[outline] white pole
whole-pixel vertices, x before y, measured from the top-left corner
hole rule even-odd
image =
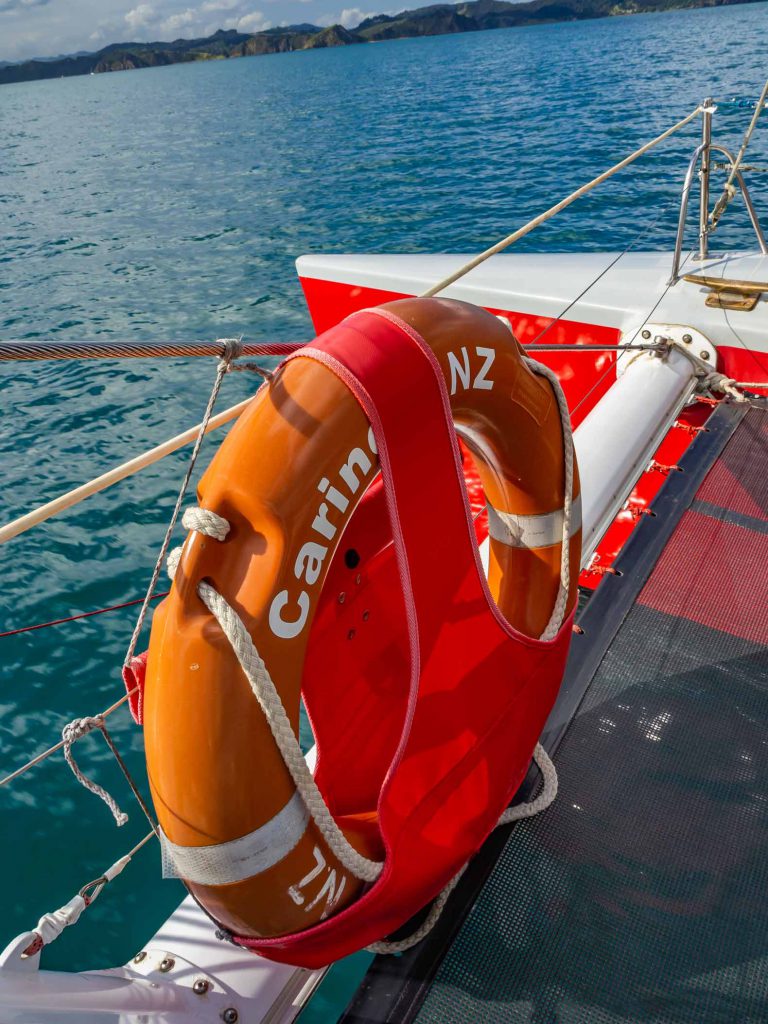
[[[200,428],[199,424],[186,431],[68,492],[22,516],[0,528],[0,544],[4,543],[62,511],[130,476],[195,440]],[[250,402],[249,398],[212,417],[209,422],[206,433],[236,418]]]
[[[702,107],[697,107],[694,111],[667,130],[632,153],[621,161],[586,184],[494,245],[478,255],[444,279],[422,293],[422,297],[434,296],[492,256],[508,247],[606,180],[624,168],[654,147],[685,126],[702,112]]]
[[[616,382],[574,432],[574,443],[579,470],[582,502],[582,569],[587,567],[600,541],[629,496],[637,480],[649,464],[656,450],[694,390],[696,383],[692,363],[673,348],[663,359],[652,353],[644,353],[633,359]],[[487,538],[480,544],[480,559],[487,574],[490,543]]]
[[[574,442],[581,480],[583,536],[582,545],[582,567],[587,566],[602,537],[629,496],[636,481],[652,459],[654,453],[693,391],[696,383],[691,361],[673,348],[664,358],[646,352],[631,361],[615,383],[574,432]]]

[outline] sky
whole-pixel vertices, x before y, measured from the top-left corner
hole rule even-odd
[[[14,61],[97,49],[114,42],[167,40],[205,36],[221,28],[252,32],[282,25],[308,22],[319,25],[339,23],[350,29],[371,14],[379,12],[382,8],[343,7],[344,0],[2,0],[1,0],[0,1],[0,61]]]

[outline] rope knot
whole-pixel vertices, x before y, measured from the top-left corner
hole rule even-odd
[[[182,516],[182,523],[185,528],[202,534],[221,542],[225,541],[230,529],[230,524],[226,519],[209,510],[198,507],[189,507]],[[166,564],[167,573],[170,580],[174,581],[183,548],[179,546],[168,553]]]
[[[221,361],[226,367],[234,360],[240,357],[243,352],[243,344],[241,338],[228,338],[224,339],[218,339],[219,343],[223,346]]]
[[[195,531],[222,542],[226,539],[230,529],[230,524],[226,519],[212,511],[198,507],[190,507],[183,513],[182,524],[186,529]]]
[[[739,390],[736,380],[728,377],[716,371],[712,371],[698,375],[701,382],[702,388],[712,391],[717,391],[727,395],[737,402],[744,402],[748,401],[747,397]]]
[[[71,744],[87,735],[95,729],[101,729],[103,726],[103,717],[98,716],[94,717],[85,717],[74,720],[63,727],[62,732],[62,738],[66,746],[71,746]]]
[[[112,813],[118,827],[128,822],[128,815],[122,811],[112,796],[103,788],[85,775],[76,762],[72,753],[72,744],[87,735],[95,729],[99,729],[107,740],[107,734],[103,716],[77,718],[62,728],[63,751],[65,759],[77,780],[87,789],[95,795],[99,796],[107,805]]]

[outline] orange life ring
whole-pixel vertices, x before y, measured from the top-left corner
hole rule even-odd
[[[294,732],[298,735],[301,688],[309,638],[328,574],[344,558],[344,532],[378,471],[376,447],[368,420],[350,390],[325,366],[298,353],[263,386],[217,452],[198,489],[199,505],[222,516],[231,526],[224,543],[194,532],[187,538],[170,595],[154,614],[144,704],[146,757],[154,805],[171,854],[193,894],[226,929],[239,936],[272,937],[303,930],[358,899],[366,883],[348,876],[307,813],[278,751],[265,716],[244,682],[232,649],[197,594],[198,582],[209,579],[236,609],[274,678]],[[531,370],[510,331],[499,319],[470,304],[440,299],[403,299],[382,307],[413,327],[431,347],[444,376],[456,429],[473,456],[487,497],[490,520],[489,587],[503,617],[519,632],[535,638],[545,629],[560,587],[562,512],[565,500],[563,436],[557,401],[551,383]],[[365,857],[378,861],[383,855],[374,805],[336,818],[349,843]],[[230,851],[231,873],[206,873],[204,857],[219,850]],[[571,564],[579,566],[578,475],[574,477]],[[571,572],[567,609],[575,606],[577,573]],[[242,836],[257,842],[245,853]]]

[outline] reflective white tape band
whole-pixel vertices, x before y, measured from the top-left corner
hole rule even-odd
[[[563,535],[563,510],[545,514],[521,515],[501,511],[487,505],[490,538],[513,547],[534,549],[552,546],[561,542]],[[581,495],[572,501],[570,524],[571,537],[581,528]]]
[[[298,790],[285,806],[267,823],[245,836],[222,844],[199,847],[187,847],[174,844],[163,834],[162,839],[164,854],[170,857],[179,876],[187,881],[203,885],[223,885],[241,881],[262,873],[281,861],[298,843],[304,834],[309,820],[309,813]]]

